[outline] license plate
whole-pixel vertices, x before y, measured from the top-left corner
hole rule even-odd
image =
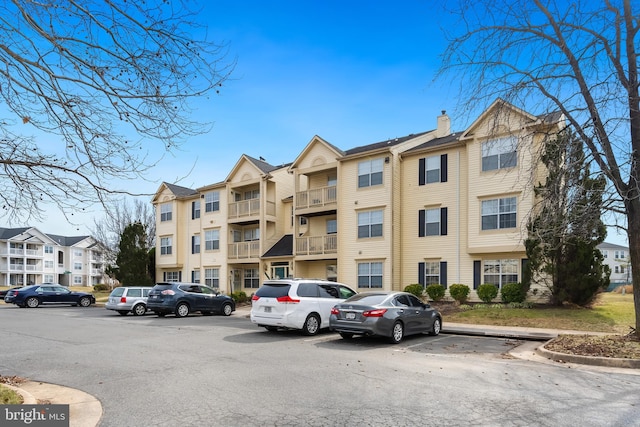
[[[347,312],[345,315],[346,320],[354,320],[356,316],[355,317],[355,313],[351,312]]]
[[[271,311],[271,307],[267,306],[268,307],[264,307],[264,312],[266,313],[270,313]]]

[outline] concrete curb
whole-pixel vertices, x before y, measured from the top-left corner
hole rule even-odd
[[[37,404],[37,400],[32,394],[21,388],[7,384],[4,383],[1,385],[13,391],[21,396],[23,400],[23,404]]]
[[[561,353],[546,349],[544,344],[536,348],[536,353],[541,356],[556,362],[572,363],[586,365],[617,368],[640,369],[640,359],[629,359],[604,357],[584,356]]]
[[[58,385],[32,381],[28,381],[20,385],[20,389],[36,398],[36,400],[46,400],[53,404],[69,404],[69,427],[93,427],[99,425],[103,412],[102,406],[98,399],[91,395],[82,391],[75,389]]]

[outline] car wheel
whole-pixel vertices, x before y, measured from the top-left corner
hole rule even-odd
[[[265,329],[270,332],[275,332],[279,329],[275,326],[265,326]]]
[[[434,321],[432,330],[429,334],[433,336],[438,336],[441,330],[441,320],[438,318],[437,317]]]
[[[185,317],[189,315],[190,309],[188,305],[189,304],[182,302],[184,303],[179,303],[177,307],[176,308],[175,313],[176,317]]]
[[[79,305],[82,307],[89,307],[91,304],[91,299],[88,297],[82,297],[79,301]]]
[[[39,306],[39,301],[37,297],[31,297],[26,300],[26,306],[30,308],[35,308]]]
[[[146,306],[143,304],[138,304],[134,306],[132,310],[133,315],[137,316],[144,315],[146,312]]]
[[[126,316],[128,313],[128,311],[119,310],[118,313],[118,314],[122,316]]]
[[[315,314],[310,314],[306,319],[302,330],[305,335],[310,336],[316,335],[319,331],[320,327],[320,318]]]
[[[396,344],[398,343],[402,340],[404,332],[404,328],[402,323],[398,321],[396,321],[393,326],[391,337],[390,335],[389,340],[392,344]]]
[[[233,311],[232,307],[230,303],[225,303],[222,308],[222,314],[225,316],[229,316],[231,315]]]
[[[352,333],[340,332],[340,336],[344,339],[348,339],[346,340],[353,338],[354,334]]]

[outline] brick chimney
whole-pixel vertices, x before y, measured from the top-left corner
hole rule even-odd
[[[446,110],[442,110],[442,114],[438,116],[437,121],[436,137],[440,138],[451,134],[451,125],[449,116],[446,114]]]

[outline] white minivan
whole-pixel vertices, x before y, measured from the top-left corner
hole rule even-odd
[[[320,329],[328,328],[331,310],[335,305],[357,293],[344,284],[324,280],[312,279],[280,279],[265,281],[252,298],[252,306],[250,318],[253,323],[270,331],[281,329],[299,329],[306,335],[316,335]]]

